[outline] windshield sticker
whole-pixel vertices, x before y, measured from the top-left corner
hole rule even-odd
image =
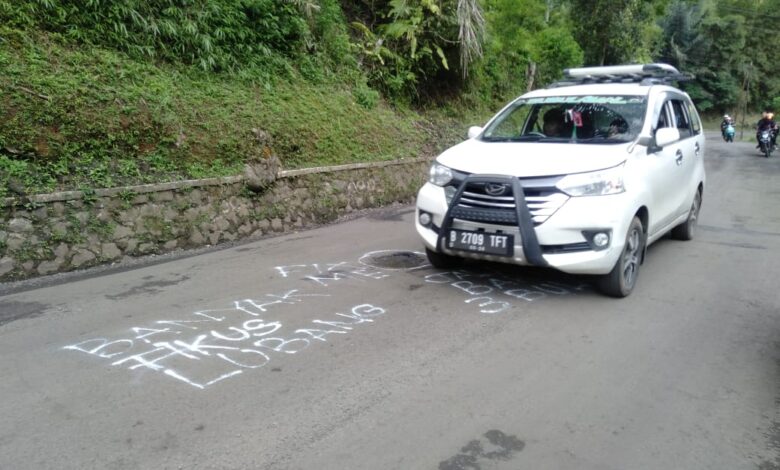
[[[586,96],[562,96],[550,97],[530,98],[526,100],[522,100],[521,103],[530,104],[608,104],[619,105],[643,103],[644,97],[620,96],[598,96],[588,95]]]

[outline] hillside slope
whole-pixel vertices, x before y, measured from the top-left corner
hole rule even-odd
[[[72,45],[51,33],[0,27],[0,187],[0,198],[17,192],[36,193],[87,187],[91,188],[238,174],[246,162],[273,153],[279,157],[284,169],[392,159],[430,155],[461,138],[466,125],[439,112],[424,115],[414,110],[391,107],[365,88],[351,86],[329,77],[304,77],[291,67],[271,79],[250,71],[234,75],[209,73],[183,65],[138,60],[113,49],[89,45]]]

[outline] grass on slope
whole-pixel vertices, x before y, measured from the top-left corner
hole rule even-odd
[[[458,140],[466,127],[440,116],[432,120],[412,111],[392,108],[380,101],[374,105],[354,96],[351,88],[332,80],[305,81],[291,68],[271,83],[248,71],[237,77],[209,74],[191,68],[135,61],[111,49],[67,45],[55,35],[22,31],[0,26],[0,198],[16,192],[35,193],[81,188],[93,188],[239,174],[245,162],[263,156],[264,150],[257,137],[260,130],[272,136],[272,149],[286,169],[392,159],[432,154]]]

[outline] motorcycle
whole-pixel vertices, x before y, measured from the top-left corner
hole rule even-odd
[[[773,150],[772,139],[772,130],[763,130],[759,132],[759,148],[762,154],[767,158],[769,158]]]
[[[729,124],[725,127],[723,135],[725,141],[728,142],[732,142],[734,141],[735,133],[735,129],[733,125]]]

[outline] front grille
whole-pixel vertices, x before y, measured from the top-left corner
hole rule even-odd
[[[451,215],[455,218],[468,221],[483,222],[501,225],[517,225],[517,215],[515,211],[492,209],[482,209],[460,206],[460,205],[452,209]]]
[[[481,182],[469,182],[460,197],[452,211],[452,216],[459,219],[477,222],[491,223],[501,225],[517,225],[517,221],[515,200],[511,185],[498,181],[494,184]],[[542,224],[562,206],[570,198],[553,186],[549,186],[550,180],[529,179],[521,181],[525,194],[525,200],[535,226]],[[497,188],[499,184],[504,184],[504,192],[499,195],[488,194],[488,190]],[[542,183],[546,186],[534,186],[534,183]]]

